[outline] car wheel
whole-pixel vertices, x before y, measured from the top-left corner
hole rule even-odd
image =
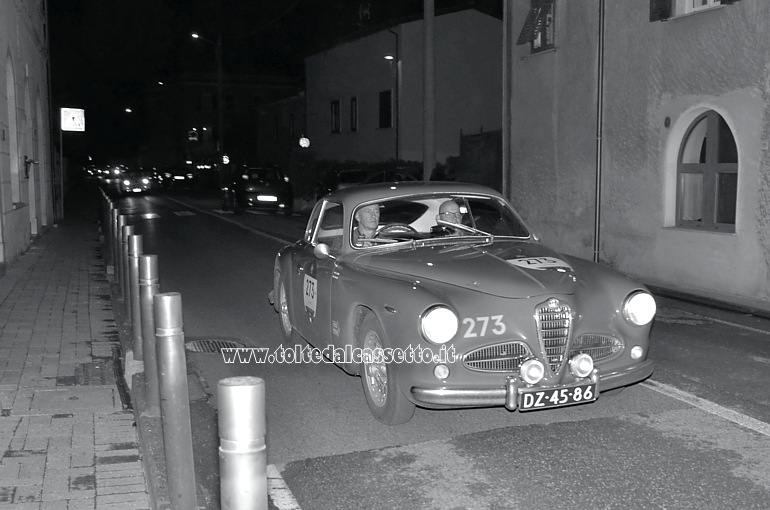
[[[414,404],[407,399],[400,389],[393,366],[389,366],[381,359],[364,360],[361,373],[362,384],[366,400],[372,414],[381,422],[388,425],[397,425],[407,422],[412,418],[415,408]],[[376,317],[370,313],[365,317],[359,332],[359,345],[368,352],[376,352],[384,347],[384,333],[380,324]]]
[[[280,278],[278,302],[281,331],[285,340],[290,340],[292,337],[293,328],[291,321],[289,310],[289,303],[284,280]]]

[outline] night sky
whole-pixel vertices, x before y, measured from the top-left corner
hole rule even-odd
[[[49,7],[53,124],[58,129],[58,112],[61,107],[84,108],[86,117],[86,133],[64,133],[65,155],[77,164],[85,164],[87,155],[93,156],[97,164],[107,163],[110,158],[129,156],[141,142],[144,131],[142,110],[148,88],[169,77],[186,72],[216,72],[215,47],[205,42],[193,40],[189,34],[194,31],[213,41],[222,27],[224,73],[281,75],[303,79],[304,56],[333,43],[338,38],[360,34],[389,22],[422,14],[422,0],[128,0],[49,0]],[[457,4],[479,3],[499,7],[501,0],[435,0],[436,11]],[[130,115],[124,111],[127,106],[135,110]]]

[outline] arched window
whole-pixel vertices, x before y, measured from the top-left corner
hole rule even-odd
[[[716,111],[708,111],[696,119],[688,130],[680,151],[677,173],[677,227],[731,232],[735,231],[737,192],[738,162],[737,146],[731,131],[724,119]]]

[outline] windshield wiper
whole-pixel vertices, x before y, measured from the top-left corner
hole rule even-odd
[[[481,236],[490,237],[493,241],[494,236],[487,232],[477,229],[473,227],[458,223],[450,222],[440,219],[436,221],[440,225],[458,229],[459,230],[472,234]]]

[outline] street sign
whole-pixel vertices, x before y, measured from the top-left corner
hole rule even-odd
[[[69,108],[61,108],[61,131],[74,131],[85,132],[85,115],[83,109]]]

